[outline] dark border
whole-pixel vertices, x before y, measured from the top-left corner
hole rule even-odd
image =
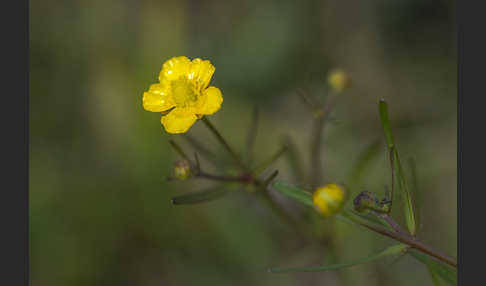
[[[481,1],[457,1],[456,6],[457,15],[458,63],[458,155],[457,159],[458,177],[458,206],[458,285],[484,285],[484,260],[486,235],[484,229],[484,220],[486,207],[485,192],[485,152],[486,140],[484,135],[486,118],[485,105],[481,103],[485,97],[486,75],[486,45],[484,27],[486,27],[484,9],[486,5]]]
[[[3,127],[1,140],[4,144],[2,160],[3,166],[2,176],[3,180],[3,195],[0,201],[0,214],[2,230],[1,234],[2,242],[1,257],[3,264],[0,280],[2,285],[29,285],[29,265],[28,260],[29,252],[28,233],[29,229],[28,218],[28,179],[29,171],[28,167],[29,153],[28,133],[29,107],[28,103],[29,81],[29,0],[21,1],[8,1],[4,3],[0,22],[2,31],[2,68],[4,72],[2,76],[2,110],[0,117]]]

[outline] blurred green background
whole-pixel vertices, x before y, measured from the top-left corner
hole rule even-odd
[[[326,254],[314,240],[304,238],[277,217],[251,193],[239,191],[213,202],[190,206],[172,206],[170,197],[205,188],[210,181],[169,182],[165,180],[177,158],[168,143],[169,137],[184,144],[183,138],[165,133],[160,123],[160,115],[142,110],[142,94],[157,77],[163,62],[173,56],[183,55],[208,59],[217,67],[212,83],[223,91],[223,108],[210,118],[235,148],[242,151],[253,106],[258,105],[261,111],[256,157],[262,159],[277,149],[282,135],[287,134],[294,139],[307,166],[312,117],[297,95],[296,89],[322,85],[330,69],[341,68],[351,73],[353,85],[340,99],[321,145],[325,182],[346,182],[367,146],[379,141],[381,147],[353,184],[353,191],[368,190],[381,194],[390,181],[385,145],[378,114],[378,99],[387,98],[395,137],[404,161],[415,158],[418,186],[415,193],[420,219],[419,236],[428,243],[454,256],[457,250],[456,169],[456,46],[455,1],[394,0],[352,1],[223,1],[219,0],[201,1],[70,1],[30,1],[30,277],[32,285],[398,285],[433,285],[425,267],[409,256],[396,260],[391,258],[334,272],[286,274],[270,274],[267,267],[316,265],[326,260]],[[370,254],[391,244],[389,239],[337,221],[335,232],[337,260],[343,262]],[[190,130],[190,134],[217,152],[223,152],[209,133],[199,121]],[[300,185],[283,157],[273,167],[281,170],[278,179]],[[296,203],[272,191],[272,196],[293,216],[301,210]],[[316,96],[323,96],[316,87]]]

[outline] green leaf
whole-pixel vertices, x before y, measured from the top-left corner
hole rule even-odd
[[[435,286],[444,286],[444,285],[441,280],[438,274],[429,266],[428,267],[429,273],[431,276],[431,278]]]
[[[373,215],[371,213],[363,214],[356,212],[351,212],[355,215],[358,216],[363,219],[373,224],[378,224],[388,229],[389,230],[394,231],[392,227],[381,218]]]
[[[445,281],[453,285],[457,285],[457,271],[453,268],[421,252],[414,250],[410,249],[409,254],[419,261],[425,264],[430,270],[434,272]]]
[[[304,204],[308,206],[313,207],[314,206],[312,196],[312,194],[308,191],[304,189],[297,187],[293,185],[287,184],[280,181],[276,181],[273,185],[273,187],[283,194]]]
[[[223,186],[216,186],[218,187],[213,187],[203,191],[188,193],[184,195],[179,196],[172,198],[171,202],[175,205],[194,204],[206,202],[214,200],[222,197],[231,190],[227,187]]]
[[[278,173],[279,173],[278,170],[274,170],[274,172],[263,181],[260,188],[264,191],[272,181],[273,180],[277,177]]]
[[[388,115],[387,104],[384,99],[381,99],[379,103],[379,109],[381,121],[383,126],[388,149],[392,150],[393,162],[394,166],[397,171],[397,177],[399,188],[403,195],[404,199],[404,203],[405,217],[408,229],[411,234],[415,236],[416,230],[416,222],[415,213],[411,196],[402,166],[400,160],[398,151],[395,144],[392,132]]]
[[[402,244],[398,244],[387,248],[379,253],[350,262],[346,263],[321,266],[301,267],[277,268],[273,268],[269,269],[269,272],[276,273],[303,272],[313,272],[334,270],[361,264],[369,262],[383,258],[389,256],[401,253],[407,248],[407,245]]]

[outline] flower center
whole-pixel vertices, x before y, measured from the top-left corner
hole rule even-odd
[[[197,94],[195,90],[193,85],[188,80],[184,78],[179,79],[175,80],[171,83],[172,95],[175,102],[177,106],[184,107],[191,106],[196,102],[197,98]]]

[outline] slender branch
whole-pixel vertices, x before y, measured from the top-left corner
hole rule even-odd
[[[314,128],[312,134],[311,150],[310,154],[311,164],[311,184],[312,188],[317,187],[322,176],[322,164],[320,159],[321,153],[321,142],[324,124],[324,119],[321,115],[317,120],[314,121]]]
[[[335,102],[335,97],[330,95],[328,103],[324,106],[317,109],[315,116],[317,117],[314,123],[314,129],[312,134],[311,151],[310,156],[311,154],[310,162],[311,160],[311,184],[313,188],[317,187],[322,179],[322,173],[321,150],[321,143],[323,131],[325,124],[334,106]]]
[[[372,212],[376,215],[380,217],[384,220],[395,230],[395,232],[403,234],[408,234],[407,232],[402,229],[398,223],[396,223],[388,213],[382,213]]]
[[[209,120],[204,116],[201,120],[215,136],[217,139],[229,153],[230,153],[234,160],[238,165],[238,166],[244,170],[248,170],[247,169],[246,165],[242,162],[240,158],[229,145],[227,142],[219,132]]]
[[[195,174],[195,177],[197,177],[212,180],[226,182],[237,182],[243,184],[248,184],[252,183],[252,178],[248,178],[244,176],[223,176],[210,174],[202,171],[200,171]]]
[[[457,261],[456,259],[433,248],[427,245],[409,234],[391,231],[384,228],[380,226],[375,225],[371,225],[363,221],[351,213],[347,212],[343,213],[346,217],[354,222],[371,230],[398,241],[404,243],[408,245],[412,248],[416,249],[433,257],[454,267],[457,267]]]

